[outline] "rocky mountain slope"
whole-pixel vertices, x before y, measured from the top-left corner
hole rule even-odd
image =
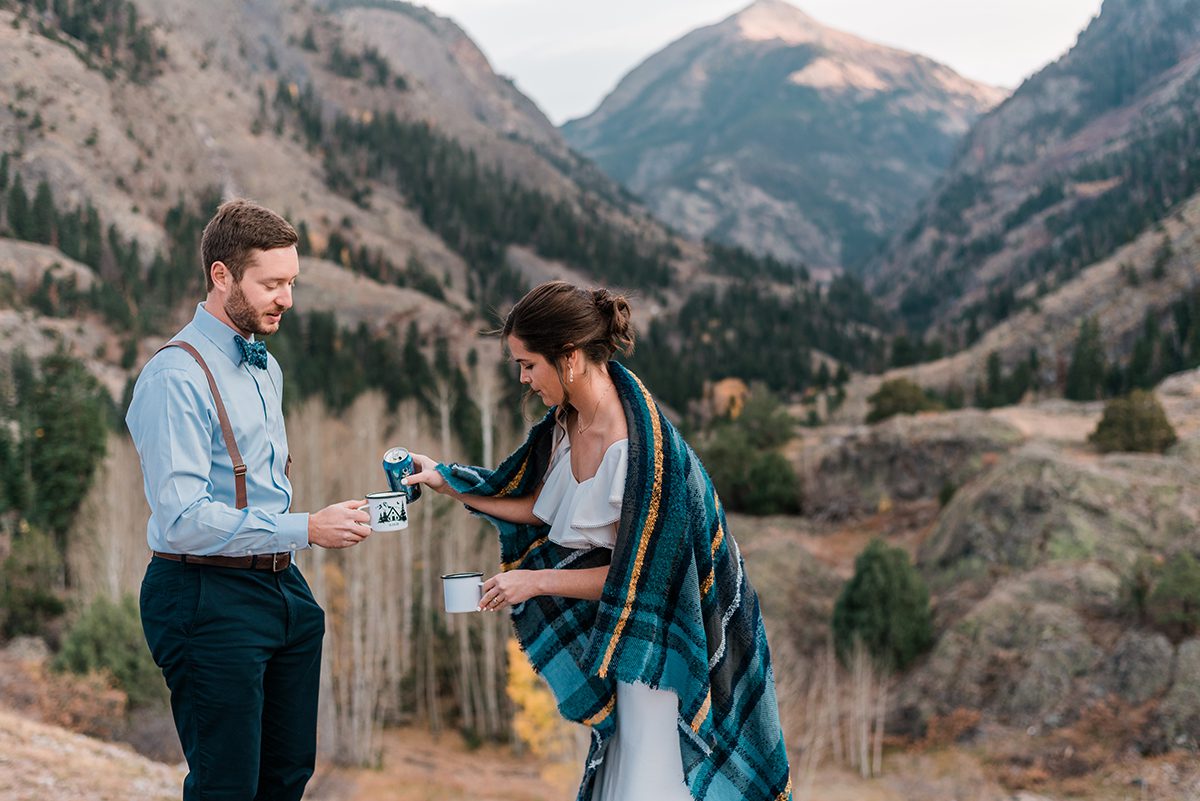
[[[886,370],[878,375],[856,375],[846,388],[846,400],[831,416],[836,422],[861,421],[868,412],[868,399],[885,380],[904,378],[940,393],[964,391],[970,394],[987,380],[987,361],[994,353],[1006,375],[1036,354],[1037,367],[1032,385],[1024,393],[1031,397],[1061,396],[1083,319],[1094,319],[1098,324],[1106,362],[1113,367],[1128,370],[1136,353],[1143,352],[1151,369],[1161,371],[1180,354],[1188,354],[1182,364],[1172,369],[1181,369],[1200,356],[1200,325],[1192,322],[1200,296],[1200,199],[1197,195],[1180,204],[1158,224],[1057,284],[1055,289],[1029,304],[1014,308],[1005,319],[979,331],[974,341],[947,355],[924,362]]]
[[[1195,0],[1108,0],[1068,53],[1036,74],[972,129],[952,166],[905,232],[896,238],[879,266],[874,286],[904,317],[912,331],[943,340],[951,350],[973,343],[980,334],[1024,311],[1055,306],[1054,320],[1086,314],[1088,295],[1075,292],[1079,277],[1096,269],[1110,274],[1114,261],[1125,266],[1121,277],[1140,294],[1157,294],[1153,302],[1127,303],[1137,326],[1145,311],[1161,312],[1168,285],[1179,282],[1174,250],[1162,243],[1180,236],[1171,216],[1200,191],[1197,133],[1200,127],[1200,6]],[[1105,330],[1110,345],[1129,335],[1128,325]],[[1118,250],[1140,238],[1153,240],[1127,253]],[[1098,287],[1099,279],[1083,279]]]
[[[301,228],[306,282],[295,317],[324,310],[361,341],[415,342],[428,355],[444,339],[453,362],[463,363],[482,329],[531,283],[558,276],[638,291],[637,322],[646,331],[658,317],[673,320],[695,291],[731,318],[721,293],[738,278],[763,283],[754,298],[736,300],[748,332],[758,312],[804,319],[783,309],[823,306],[820,326],[786,331],[787,347],[801,355],[800,384],[811,376],[807,349],[851,331],[843,357],[858,367],[870,363],[883,321],[858,292],[826,294],[816,281],[732,250],[719,251],[670,233],[597,169],[574,153],[535,105],[491,69],[481,52],[453,22],[403,2],[324,0],[287,5],[277,0],[208,3],[202,13],[184,1],[85,0],[52,7],[26,0],[0,2],[0,237],[7,236],[0,264],[16,284],[3,302],[8,345],[38,356],[67,341],[120,397],[122,384],[160,338],[188,315],[203,286],[194,262],[198,230],[220,198],[244,194],[279,210]],[[646,351],[650,381],[681,405],[704,375],[679,369],[675,357],[684,343],[663,334]],[[705,359],[710,374],[721,361]]]
[[[896,230],[951,160],[959,141],[977,117],[1004,97],[1002,91],[970,81],[929,59],[868,42],[824,26],[783,0],[760,0],[717,25],[698,29],[653,55],[626,76],[593,113],[562,127],[568,141],[641,198],[664,220],[694,238],[709,237],[812,267],[861,267],[883,241]]]

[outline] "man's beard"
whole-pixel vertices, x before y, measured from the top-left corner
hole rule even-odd
[[[268,336],[271,332],[262,321],[263,316],[248,301],[240,286],[240,282],[234,281],[229,297],[224,306],[224,310],[230,320],[238,329],[257,336]]]

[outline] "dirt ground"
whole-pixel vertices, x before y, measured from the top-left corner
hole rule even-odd
[[[891,751],[884,759],[884,776],[868,780],[846,769],[825,767],[806,777],[793,765],[796,801],[1096,801],[1200,801],[1200,768],[1193,756],[1179,753],[1149,760],[1130,754],[1116,757],[1089,774],[1067,779],[1015,758],[1017,753],[1038,752],[1050,757],[1056,741],[1031,743],[1023,732],[1000,730],[966,746]],[[581,761],[547,766],[500,745],[469,748],[455,732],[435,738],[418,728],[392,729],[383,734],[383,756],[379,767],[355,769],[320,766],[305,796],[312,801],[564,801],[575,796]],[[185,767],[146,760],[126,745],[115,745],[30,720],[7,709],[0,709],[0,801],[166,801],[179,798]]]
[[[336,768],[320,771],[307,795],[315,801],[455,801],[466,798],[476,801],[558,801],[575,797],[582,762],[562,765],[541,765],[527,757],[516,756],[509,747],[489,746],[470,749],[456,732],[447,732],[435,739],[429,732],[413,728],[387,730],[384,734],[382,765],[377,769],[356,769]]]

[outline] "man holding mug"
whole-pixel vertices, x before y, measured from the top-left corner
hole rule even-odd
[[[273,334],[292,303],[292,289],[299,270],[295,229],[272,211],[242,199],[223,204],[204,230],[201,247],[208,294],[190,322],[148,362],[138,379],[126,421],[139,454],[151,513],[147,536],[152,555],[141,590],[141,614],[146,641],[170,688],[172,711],[189,770],[183,789],[184,800],[205,799],[294,801],[301,798],[314,769],[317,707],[324,616],[294,562],[295,552],[313,545],[336,549],[354,545],[370,534],[362,499],[342,501],[312,514],[291,512],[290,458],[282,415],[282,370],[257,337]]]

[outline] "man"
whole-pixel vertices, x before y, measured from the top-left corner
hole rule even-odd
[[[257,337],[273,334],[290,307],[299,266],[294,228],[275,213],[242,199],[223,204],[204,230],[201,249],[209,293],[189,325],[148,362],[138,380],[126,420],[139,454],[151,513],[147,534],[152,556],[141,590],[141,614],[146,641],[170,688],[173,715],[189,768],[183,791],[184,800],[273,801],[300,799],[314,768],[317,706],[324,615],[294,563],[295,551],[314,545],[336,549],[361,542],[370,532],[361,499],[348,500],[311,514],[290,512],[289,454],[282,411],[282,373]]]

